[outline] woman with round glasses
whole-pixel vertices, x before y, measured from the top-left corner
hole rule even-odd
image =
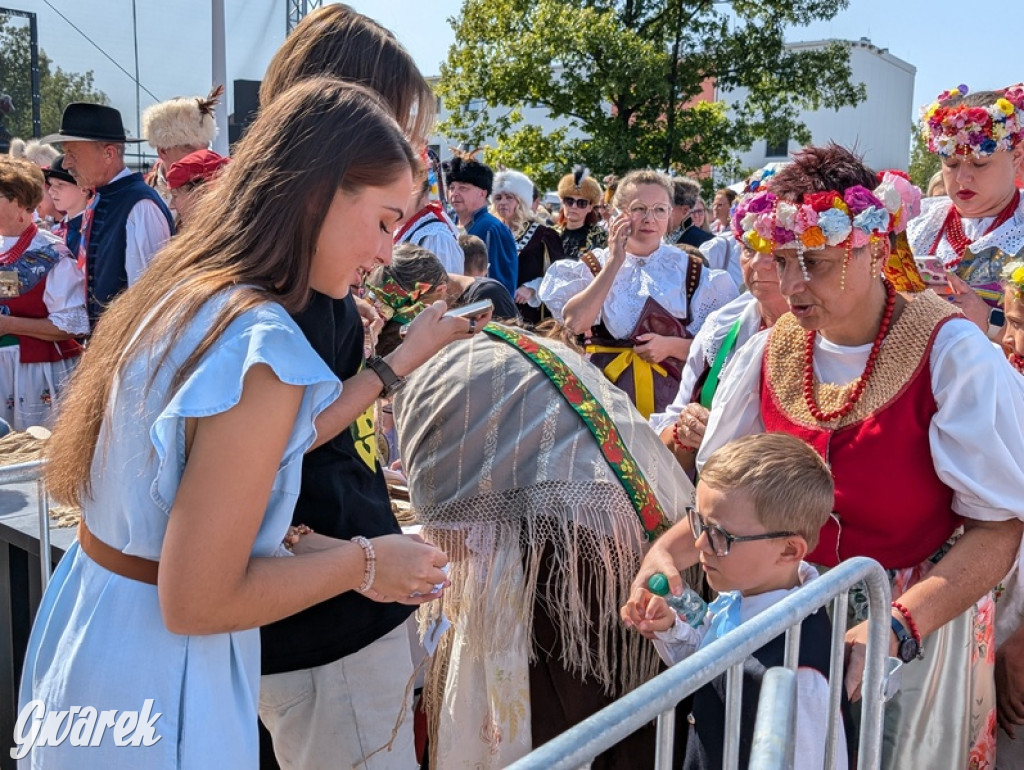
[[[691,339],[711,312],[737,296],[737,286],[725,272],[704,269],[699,261],[662,242],[672,208],[672,185],[666,176],[653,170],[631,171],[619,184],[612,204],[621,212],[611,223],[608,248],[591,252],[578,261],[563,260],[552,264],[540,288],[539,296],[557,318],[578,334],[589,335],[588,354],[611,381],[627,392],[644,416],[664,410],[678,392],[682,366],[690,349]]]
[[[600,216],[594,208],[602,201],[602,191],[600,186],[585,167],[577,166],[573,172],[564,176],[559,182],[557,189],[561,204],[556,228],[561,238],[565,259],[578,260],[584,253],[607,246],[608,233],[600,224]]]
[[[901,691],[887,708],[882,767],[994,767],[995,725],[993,590],[1013,565],[1020,544],[1024,502],[1019,490],[1024,471],[1024,391],[1011,368],[977,328],[931,291],[905,300],[884,278],[882,270],[889,253],[889,236],[904,220],[906,190],[889,176],[881,183],[850,151],[834,146],[806,148],[774,176],[767,189],[743,201],[733,217],[746,245],[773,255],[791,312],[749,342],[735,355],[715,400],[697,464],[733,438],[759,432],[785,432],[803,439],[828,460],[836,481],[834,514],[822,529],[819,544],[806,560],[829,568],[854,555],[875,558],[893,580],[890,654],[904,660]],[[639,576],[687,566],[696,558],[692,530],[677,528],[655,543]],[[846,686],[853,700],[859,697],[864,662],[866,623],[848,630]],[[857,621],[866,618],[866,604],[854,593],[850,604]]]

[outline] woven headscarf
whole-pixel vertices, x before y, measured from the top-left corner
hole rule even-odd
[[[424,536],[446,550],[451,560],[450,585],[440,600],[420,608],[424,624],[443,613],[465,633],[472,656],[503,652],[511,635],[494,631],[521,626],[531,639],[534,601],[542,601],[557,625],[562,644],[562,664],[579,677],[600,681],[608,692],[620,694],[651,677],[657,666],[652,646],[637,633],[626,630],[617,618],[645,549],[645,537],[631,500],[581,419],[543,371],[506,341],[483,334],[449,345],[410,376],[405,388],[396,396],[394,412],[414,510],[424,529]],[[676,461],[622,391],[580,355],[559,343],[526,335],[560,357],[606,410],[670,521],[676,521],[692,499],[693,487]],[[544,586],[537,583],[543,554],[551,574]],[[579,581],[582,566],[595,580]],[[522,569],[496,568],[501,565],[519,565]],[[588,643],[595,632],[601,643]]]

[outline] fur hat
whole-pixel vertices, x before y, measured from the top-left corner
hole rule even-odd
[[[502,170],[495,175],[493,181],[493,193],[505,192],[510,193],[520,198],[526,208],[530,209],[532,204],[534,184],[524,173],[513,170]]]
[[[457,155],[450,160],[450,168],[446,176],[448,186],[455,182],[460,182],[473,185],[486,191],[490,195],[494,179],[494,173],[488,166],[473,159],[465,159]]]
[[[17,138],[12,140],[9,153],[12,157],[25,158],[40,167],[49,167],[54,160],[60,155],[57,149],[47,144],[42,144],[39,140],[33,139],[26,141]]]
[[[595,206],[601,202],[602,192],[600,185],[589,173],[588,169],[582,166],[576,166],[573,172],[564,176],[559,182],[557,192],[560,197],[583,197],[589,200]]]
[[[189,98],[179,97],[153,105],[146,109],[142,116],[142,133],[149,144],[156,149],[184,146],[208,147],[218,133],[213,111],[224,90],[223,86],[218,86],[205,98]]]

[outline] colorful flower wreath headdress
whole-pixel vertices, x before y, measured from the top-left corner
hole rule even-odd
[[[1024,260],[1015,260],[1006,264],[1003,269],[1001,277],[1004,284],[1014,295],[1017,300],[1024,301]]]
[[[1024,138],[1024,86],[1018,84],[1007,88],[992,106],[968,106],[962,103],[947,105],[950,100],[967,95],[969,88],[962,84],[940,94],[934,102],[921,110],[922,131],[930,151],[943,157],[964,156],[985,157],[1000,149],[1011,150]]]
[[[840,193],[836,191],[817,192],[804,194],[800,203],[780,199],[769,189],[763,189],[740,200],[733,215],[733,230],[736,238],[760,253],[769,254],[778,249],[795,248],[806,281],[809,277],[803,261],[803,252],[823,249],[827,246],[846,246],[848,252],[893,233],[905,231],[908,222],[920,212],[921,191],[900,172],[886,171],[881,176],[881,183],[872,191],[858,184]]]
[[[737,238],[760,253],[770,253],[777,248],[795,248],[800,252],[847,244],[855,248],[867,245],[872,237],[877,237],[904,230],[908,221],[920,212],[921,191],[902,175],[887,170],[873,192],[858,184],[840,193],[835,191],[807,193],[799,204],[781,200],[768,189],[759,191],[740,200],[733,215],[733,229]]]

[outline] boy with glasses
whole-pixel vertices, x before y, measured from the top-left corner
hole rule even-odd
[[[696,506],[687,508],[688,521],[708,584],[720,594],[695,628],[689,625],[670,608],[664,598],[647,593],[634,605],[623,609],[623,619],[653,641],[660,655],[670,665],[678,662],[777,603],[818,574],[803,558],[817,543],[818,532],[832,511],[834,495],[832,474],[818,454],[805,443],[787,434],[753,434],[725,445],[706,461],[696,491]],[[823,607],[802,622],[797,690],[795,768],[820,768],[824,764],[831,624]],[[717,766],[721,761],[725,732],[725,673],[695,692],[684,769]],[[785,638],[782,634],[755,652],[745,663],[741,715],[740,766],[748,765],[761,680],[768,667],[783,665]],[[841,740],[836,767],[846,767],[846,752]]]

